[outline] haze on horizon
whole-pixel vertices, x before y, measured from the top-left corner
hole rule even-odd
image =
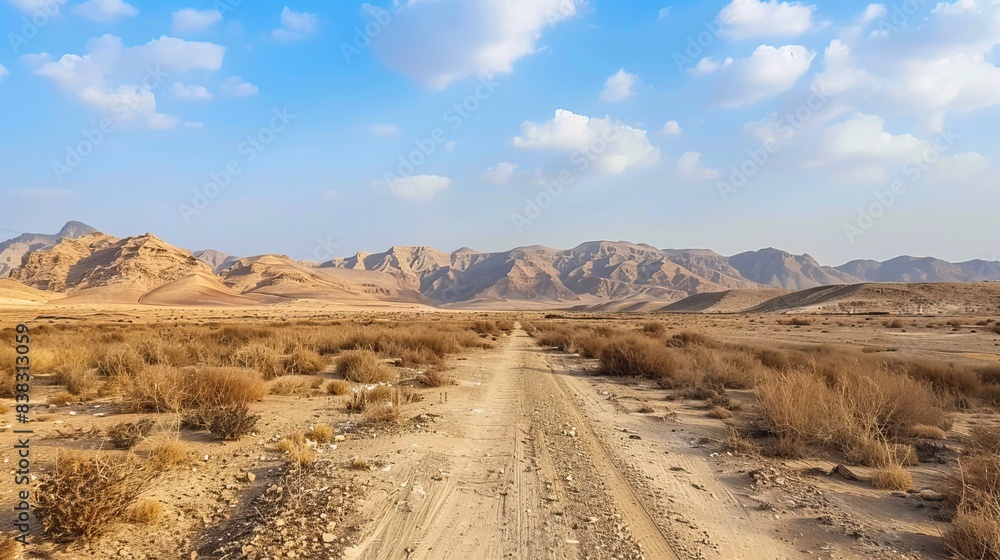
[[[118,237],[151,232],[175,245],[244,255],[278,253],[311,260],[321,246],[331,258],[398,245],[426,245],[449,251],[465,246],[488,252],[538,244],[564,249],[592,240],[626,240],[666,248],[708,248],[726,256],[771,246],[833,265],[864,258],[883,260],[905,254],[957,261],[1000,258],[996,209],[1000,204],[1000,142],[992,132],[1000,118],[1000,4],[989,0],[908,3],[727,1],[626,4],[595,0],[350,2],[336,5],[218,2],[212,7],[151,1],[8,0],[0,6],[8,46],[0,51],[0,95],[8,132],[0,140],[0,193],[4,201],[0,227],[15,232],[55,233],[67,220],[80,220]]]

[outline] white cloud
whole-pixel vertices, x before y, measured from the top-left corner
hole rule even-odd
[[[513,139],[513,146],[521,148],[554,150],[586,158],[599,173],[614,175],[619,174],[631,168],[653,165],[659,162],[660,151],[649,143],[646,130],[637,129],[606,117],[602,119],[578,115],[566,110],[556,110],[554,119],[543,123],[523,122],[521,134]]]
[[[779,2],[775,0],[734,0],[718,14],[718,20],[724,24],[722,34],[730,38],[737,40],[759,37],[796,37],[814,30],[812,19],[816,6],[804,6],[797,2]]]
[[[505,162],[501,162],[495,167],[488,168],[483,174],[484,179],[489,182],[495,184],[500,185],[508,183],[518,168],[519,165]]]
[[[606,82],[600,97],[603,101],[617,102],[631,97],[636,94],[633,89],[636,82],[637,76],[627,72],[622,68],[616,73],[609,77]]]
[[[678,122],[673,120],[666,122],[661,130],[661,134],[668,136],[674,136],[682,134],[682,130]]]
[[[659,11],[658,15],[658,19],[661,20],[665,19],[670,16],[671,7],[667,7],[663,8]]]
[[[178,34],[197,33],[206,31],[214,25],[222,20],[222,13],[216,9],[199,10],[192,8],[185,8],[172,13],[173,20],[172,29],[173,33]]]
[[[251,83],[245,82],[239,77],[233,76],[225,79],[222,85],[222,94],[231,97],[247,97],[259,94],[259,88]]]
[[[848,91],[864,89],[869,90],[878,87],[876,80],[866,71],[857,67],[856,62],[847,45],[838,40],[834,39],[824,52],[824,71],[816,75],[813,81],[814,89],[821,92],[825,95],[834,95]]]
[[[121,0],[88,0],[82,3],[74,5],[71,9],[76,13],[93,21],[104,23],[114,22],[123,17],[133,17],[138,15],[139,11],[136,7]]]
[[[178,99],[188,100],[203,101],[211,100],[213,96],[205,87],[196,85],[186,86],[176,81],[172,86],[171,91],[173,96]]]
[[[414,176],[392,179],[388,181],[387,186],[394,196],[403,200],[424,201],[433,199],[436,195],[445,190],[451,186],[451,180],[447,177],[432,175],[419,175]]]
[[[66,4],[66,0],[7,0],[11,5],[23,13],[30,16],[35,14],[44,13],[52,17],[61,13],[61,7]]]
[[[285,42],[301,40],[314,33],[318,27],[319,22],[318,15],[302,12],[295,12],[286,5],[281,12],[281,28],[272,31],[272,37],[276,40]]]
[[[10,74],[6,67],[1,64],[0,65],[0,79]]]
[[[578,0],[480,0],[473,2],[466,0],[409,0],[401,12],[393,16],[390,32],[382,33],[373,38],[372,47],[376,55],[390,68],[411,78],[429,88],[440,89],[468,77],[511,73],[515,62],[535,52],[545,29],[576,16]],[[369,10],[378,10],[371,6],[365,6]]]
[[[139,123],[155,129],[170,128],[180,122],[177,118],[157,112],[154,92],[168,76],[176,78],[189,72],[213,72],[221,68],[226,48],[211,43],[191,42],[164,36],[144,45],[125,47],[121,39],[110,34],[89,41],[85,55],[67,54],[54,62],[48,55],[34,55],[25,57],[25,61],[35,66],[34,73],[51,79],[57,86],[120,123]]]
[[[698,62],[695,66],[687,71],[693,75],[699,76],[713,73],[724,67],[734,63],[734,58],[727,58],[722,61],[717,61],[709,57],[705,57]]]
[[[720,177],[720,172],[716,170],[705,167],[701,164],[702,153],[689,151],[683,154],[679,159],[677,165],[678,174],[685,179],[695,181],[702,181],[715,180]]]
[[[396,125],[382,124],[378,124],[372,126],[367,129],[372,134],[379,136],[395,136],[399,133],[399,129]]]
[[[777,48],[766,45],[760,45],[749,58],[741,59],[719,66],[716,101],[724,107],[740,107],[761,101],[790,90],[799,79],[808,71],[816,53],[798,45],[790,45]]]

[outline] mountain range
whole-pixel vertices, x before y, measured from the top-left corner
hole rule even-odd
[[[425,247],[393,247],[381,253],[362,253],[321,263],[296,261],[282,254],[238,258],[211,249],[193,252],[170,245],[152,234],[120,239],[78,222],[70,222],[54,235],[26,234],[0,244],[0,276],[64,301],[100,301],[165,305],[251,305],[301,299],[341,302],[401,302],[440,306],[486,308],[499,307],[635,310],[660,309],[697,295],[678,309],[695,311],[735,300],[726,294],[741,294],[736,300],[760,304],[796,291],[870,283],[964,283],[1000,280],[1000,262],[975,260],[956,264],[933,258],[900,257],[884,262],[857,260],[835,267],[824,266],[808,255],[796,255],[772,248],[726,256],[704,249],[674,250],[627,242],[593,241],[565,250],[533,245],[491,254],[466,248],[448,253]]]

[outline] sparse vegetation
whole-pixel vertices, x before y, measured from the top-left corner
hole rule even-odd
[[[89,543],[94,541],[113,529],[115,525],[126,519],[129,510],[154,479],[151,470],[144,467],[134,456],[107,453],[90,455],[78,452],[61,451],[52,472],[42,477],[35,496],[35,513],[46,533],[56,541]]]
[[[204,409],[198,414],[198,418],[211,433],[224,440],[234,441],[253,433],[260,418],[259,414],[251,414],[246,405],[230,405],[228,406],[220,406]]]
[[[187,445],[178,440],[174,439],[173,440],[161,441],[154,444],[149,456],[150,465],[156,470],[163,471],[171,470],[184,464],[188,461],[189,453]]]
[[[351,386],[347,381],[341,380],[330,380],[325,387],[328,394],[336,396],[343,396],[351,393]]]
[[[355,350],[345,352],[340,356],[337,366],[337,372],[345,376],[347,380],[363,384],[386,383],[395,380],[395,375],[374,351],[367,350]]]
[[[128,450],[132,448],[148,436],[156,425],[155,420],[147,418],[132,422],[125,422],[116,424],[109,428],[107,432],[108,438],[116,448]]]
[[[142,500],[129,508],[128,515],[128,519],[133,523],[144,525],[151,525],[159,523],[164,518],[164,510],[163,506],[160,502],[153,500]]]

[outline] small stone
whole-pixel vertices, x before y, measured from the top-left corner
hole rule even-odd
[[[248,482],[254,482],[256,478],[256,476],[254,473],[248,472],[245,477]]]
[[[322,538],[323,542],[326,543],[331,543],[335,542],[336,538],[335,534],[329,533],[323,533]]]

